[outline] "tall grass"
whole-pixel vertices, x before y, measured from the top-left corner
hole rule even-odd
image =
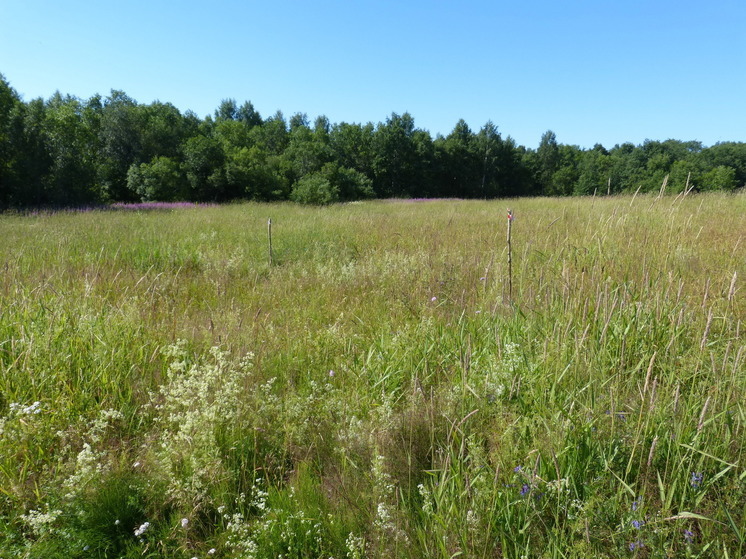
[[[512,299],[508,295],[505,201],[365,202],[318,209],[284,204],[0,216],[0,556],[19,557],[570,557],[743,557],[746,553],[745,361],[746,198],[742,195],[510,200],[516,218],[512,225]],[[272,219],[272,261],[267,258],[267,220]]]

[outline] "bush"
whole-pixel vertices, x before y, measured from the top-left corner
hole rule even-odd
[[[142,201],[175,201],[187,199],[186,184],[178,163],[169,157],[156,157],[150,163],[134,164],[130,167],[127,176],[127,183],[128,189],[136,193]]]
[[[339,193],[339,197],[341,201],[348,201],[373,198],[375,195],[370,179],[362,173],[354,169],[340,166],[335,163],[328,163],[322,168],[321,173]]]
[[[290,195],[291,200],[301,204],[318,205],[328,205],[340,201],[339,189],[336,185],[332,185],[329,180],[319,173],[315,173],[310,175],[306,175],[296,182]]]

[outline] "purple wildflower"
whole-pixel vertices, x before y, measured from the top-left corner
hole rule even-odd
[[[129,210],[136,211],[159,210],[168,210],[186,208],[202,208],[215,206],[215,204],[199,204],[191,202],[141,202],[137,203],[115,203],[108,207],[114,210]]]
[[[691,530],[686,529],[683,534],[685,540],[687,544],[691,544],[693,542],[694,538],[694,534]]]
[[[639,500],[634,500],[631,506],[631,509],[633,512],[638,510],[639,504]]]
[[[634,528],[639,530],[644,524],[644,521],[634,520],[632,521],[632,525]]]
[[[635,551],[636,549],[640,549],[644,547],[644,545],[642,541],[638,540],[629,544],[629,550],[631,551]]]
[[[517,473],[522,471],[522,466],[518,465],[514,468],[514,472],[516,472]]]
[[[530,486],[527,484],[523,484],[521,489],[520,491],[520,495],[523,496],[524,496],[530,492]]]
[[[691,479],[690,483],[693,488],[698,488],[700,487],[703,480],[703,476],[702,473],[698,472],[692,472],[691,475]]]

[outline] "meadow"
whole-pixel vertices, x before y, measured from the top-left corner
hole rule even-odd
[[[483,201],[369,201],[314,208],[288,204],[185,205],[0,216],[0,557],[319,558],[641,558],[746,557],[746,194],[655,195]],[[507,209],[514,210],[508,278]],[[272,219],[272,252],[270,260],[267,220]]]

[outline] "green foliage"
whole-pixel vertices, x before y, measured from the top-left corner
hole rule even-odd
[[[128,172],[127,181],[128,188],[136,193],[142,201],[166,201],[185,200],[189,197],[185,178],[182,174],[179,163],[168,157],[155,157],[152,162],[138,165],[133,164]]]
[[[189,139],[184,146],[184,159],[183,168],[189,185],[190,199],[198,201],[224,200],[225,179],[223,166],[225,155],[221,146],[214,138],[200,135]]]
[[[700,181],[702,190],[731,191],[736,188],[736,171],[731,167],[721,165],[710,170],[702,175]]]
[[[676,194],[712,190],[731,191],[746,185],[746,142],[724,142],[706,148],[698,141],[648,140],[637,146],[627,143],[608,149],[598,144],[589,149],[559,143],[553,131],[543,134],[536,150],[518,145],[489,121],[477,132],[461,119],[447,136],[432,137],[430,132],[416,127],[413,115],[393,113],[379,124],[332,123],[323,114],[312,120],[303,112],[286,119],[280,110],[265,120],[248,100],[223,99],[212,116],[201,118],[188,111],[183,114],[169,103],[140,104],[122,91],[112,90],[107,97],[96,95],[86,101],[56,92],[51,98],[22,101],[4,77],[0,77],[0,208],[67,207],[141,201],[171,201],[218,202],[247,199],[261,201],[304,199],[351,201],[366,198],[480,198],[619,194],[623,192],[661,192]],[[314,188],[299,181],[307,177],[314,183]],[[294,185],[302,194],[291,195]]]
[[[269,157],[258,145],[248,148],[231,149],[227,154],[225,171],[228,190],[237,197],[261,201],[267,201],[286,198],[287,182],[283,176],[278,157]]]
[[[320,174],[327,179],[332,188],[338,191],[340,201],[347,201],[360,200],[374,197],[374,192],[371,181],[362,173],[353,169],[342,167],[335,163],[328,163],[322,167]]]
[[[291,200],[299,203],[313,205],[327,205],[340,201],[340,196],[339,187],[333,185],[325,176],[320,173],[304,176],[294,185],[290,195]]]
[[[560,153],[556,135],[553,131],[549,130],[543,134],[538,148],[536,152],[538,166],[537,173],[537,177],[543,191],[549,194],[557,194],[553,190],[552,178],[559,169],[560,165]]]
[[[408,112],[401,115],[394,113],[383,123],[379,124],[374,135],[374,157],[372,163],[374,174],[374,188],[378,197],[402,196],[409,196],[421,179],[417,165],[417,144],[415,138],[415,131],[414,120]]]

